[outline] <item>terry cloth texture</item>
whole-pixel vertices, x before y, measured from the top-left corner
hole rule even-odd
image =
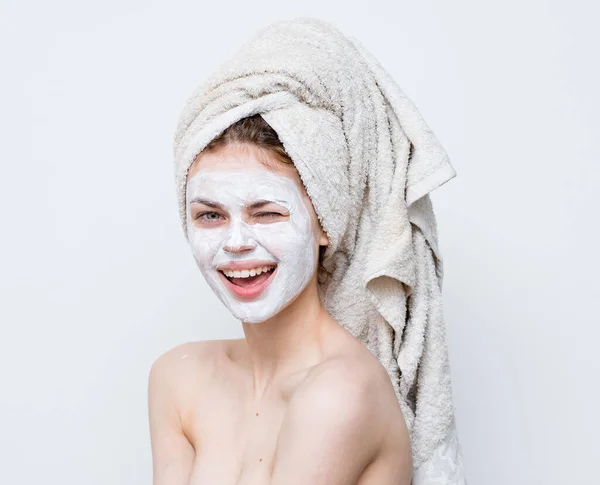
[[[436,222],[429,193],[457,175],[445,151],[416,108],[384,68],[355,38],[347,37],[331,24],[315,18],[302,17],[279,21],[262,28],[189,97],[179,119],[174,142],[175,174],[181,223],[186,236],[186,173],[199,151],[235,121],[258,113],[274,128],[297,169],[330,242],[322,263],[330,277],[321,285],[321,298],[330,314],[373,353],[388,371],[410,432],[414,464],[413,484],[465,484],[461,455],[455,427],[451,383],[441,296],[443,269],[437,236]]]

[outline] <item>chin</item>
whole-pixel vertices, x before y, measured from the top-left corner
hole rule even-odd
[[[244,323],[255,324],[264,322],[280,314],[282,310],[288,306],[290,302],[286,302],[284,296],[271,294],[265,298],[249,302],[244,302],[234,299],[230,299],[225,303],[229,310],[236,318]]]
[[[307,288],[305,287],[293,297],[284,303],[276,306],[276,308],[269,310],[263,307],[269,304],[265,302],[259,302],[263,308],[255,308],[251,309],[246,307],[243,312],[239,312],[239,316],[234,313],[230,307],[231,312],[236,318],[244,323],[252,324],[261,323],[279,315],[289,308],[294,304],[298,302],[299,298]],[[259,303],[258,301],[253,303]]]
[[[243,309],[235,308],[237,309],[230,309],[231,313],[239,320],[243,323],[256,324],[264,322],[276,316],[281,312],[281,308],[269,311],[259,309],[253,310],[247,308]]]

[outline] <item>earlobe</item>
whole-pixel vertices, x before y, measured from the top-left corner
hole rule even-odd
[[[319,245],[322,246],[327,246],[329,245],[329,241],[327,236],[325,232],[323,231],[321,231],[321,235],[319,241]]]

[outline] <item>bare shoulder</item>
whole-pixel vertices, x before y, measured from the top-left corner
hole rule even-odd
[[[357,354],[338,356],[324,361],[313,369],[297,392],[295,398],[302,405],[297,408],[307,409],[307,407],[324,412],[332,413],[354,426],[359,430],[361,426],[369,430],[370,438],[375,442],[383,441],[387,428],[387,420],[393,416],[395,410],[399,407],[388,374],[375,358],[371,359],[368,355]]]
[[[186,425],[186,410],[190,408],[191,399],[206,390],[204,383],[209,381],[226,347],[222,341],[203,341],[201,342],[190,342],[176,346],[156,358],[151,367],[148,378],[148,410],[153,463],[153,484],[164,484],[187,483],[193,467],[197,444],[190,433],[190,429]]]
[[[182,370],[192,368],[199,364],[210,364],[214,359],[223,349],[223,341],[217,340],[207,340],[205,341],[197,341],[182,343],[166,351],[155,359],[151,367],[151,372],[171,372],[175,370]]]
[[[326,360],[314,367],[295,393],[289,404],[288,413],[281,433],[273,484],[289,483],[290,477],[294,477],[293,484],[310,483],[317,485],[331,483],[356,484],[366,470],[375,465],[381,470],[382,458],[389,452],[392,441],[390,431],[392,421],[403,420],[388,374],[382,366],[359,354],[342,355]],[[389,475],[393,476],[392,472],[388,469]],[[300,468],[297,463],[304,463]]]
[[[208,340],[188,342],[178,345],[158,356],[150,367],[149,382],[155,386],[168,387],[170,391],[174,393],[174,397],[184,398],[186,394],[193,393],[198,388],[212,379],[223,359],[227,354],[229,346],[227,340]]]
[[[388,373],[376,357],[357,339],[348,335],[335,341],[341,344],[333,350],[325,360],[313,368],[307,377],[299,395],[309,399],[315,399],[318,395],[330,402],[344,403],[347,411],[356,413],[364,418],[374,420],[371,424],[376,425],[393,417],[400,408]]]
[[[224,352],[227,347],[228,340],[206,340],[202,341],[193,341],[180,344],[166,351],[156,358],[153,365],[172,365],[176,362],[189,358],[194,362],[198,362],[215,357],[219,352]]]

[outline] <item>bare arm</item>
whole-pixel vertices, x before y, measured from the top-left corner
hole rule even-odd
[[[389,443],[390,419],[397,419],[398,415],[394,413],[395,400],[390,406],[389,394],[381,390],[382,380],[373,380],[364,375],[360,367],[338,362],[328,368],[314,379],[310,386],[290,405],[289,418],[282,427],[271,485],[355,485],[366,468],[382,456],[384,444]],[[402,450],[397,462],[401,465],[393,472],[391,480],[380,485],[409,485],[411,472],[402,462],[402,457],[410,454],[409,444],[408,449]]]
[[[188,485],[189,478],[191,473],[195,456],[195,451],[182,429],[180,417],[176,404],[176,392],[172,384],[174,374],[173,370],[175,363],[174,356],[167,352],[155,361],[150,371],[148,385],[148,405],[153,467],[153,485]]]

